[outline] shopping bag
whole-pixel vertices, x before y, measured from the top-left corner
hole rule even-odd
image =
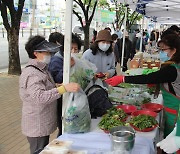
[[[82,133],[89,132],[90,130],[91,121],[91,117],[89,108],[88,101],[87,97],[83,90],[78,91],[80,92],[74,93],[70,93],[68,100],[63,119],[64,127],[64,131],[71,134],[78,133]]]

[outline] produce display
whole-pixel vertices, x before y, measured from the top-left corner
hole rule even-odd
[[[107,111],[107,115],[109,115],[111,117],[116,118],[120,120],[124,120],[127,116],[127,115],[122,109],[114,107],[113,107],[108,110]]]
[[[148,115],[137,115],[139,116],[132,117],[130,121],[128,122],[140,130],[143,130],[147,128],[151,128],[158,125],[158,124],[157,120],[153,117]]]
[[[143,101],[142,99],[142,104],[143,104],[147,103],[151,101],[151,98],[149,97],[144,97]]]
[[[124,126],[125,124],[125,123],[114,117],[111,117],[107,115],[104,115],[102,118],[102,119],[99,124],[100,129],[107,131],[108,131],[112,128],[118,126]]]
[[[147,85],[135,84],[126,83],[122,83],[115,87],[111,87],[108,89],[109,97],[113,104],[123,106],[123,105],[127,105],[131,106],[131,105],[135,106],[138,110],[136,111],[140,111],[142,109],[142,105],[143,105],[150,102],[153,97],[152,94],[153,94],[155,90],[155,86],[151,87],[147,87]],[[111,108],[106,115],[103,116],[99,124],[99,127],[103,130],[109,130],[115,126],[126,125],[130,124],[134,129],[138,131],[145,132],[151,131],[158,126],[158,122],[155,118],[148,114],[143,114],[143,113],[132,117],[131,119],[127,118],[125,118],[125,116],[123,121],[123,116],[120,121],[119,118],[117,109],[113,108]],[[147,73],[153,72],[158,70],[149,70],[149,69],[144,71],[145,75]]]
[[[132,84],[128,83],[119,83],[121,84],[117,85],[118,87],[125,88],[131,88],[136,87]]]
[[[151,95],[155,93],[155,91],[156,87],[149,87],[147,90],[147,92]]]
[[[138,107],[139,107],[143,104],[150,102],[151,102],[151,96],[148,92],[147,93],[148,89],[146,85],[134,85],[137,87],[133,87],[135,86],[131,84],[123,84],[127,87],[134,86],[131,88],[126,88],[114,87],[109,90],[108,89],[109,95],[109,97],[112,102],[116,102],[112,104],[122,105],[121,104],[121,103],[125,104],[129,104],[134,105]],[[118,90],[119,88],[119,92]],[[117,89],[114,89],[115,88]]]
[[[125,122],[123,122],[127,116],[127,115],[122,109],[118,109],[115,107],[113,107],[106,112],[108,113],[104,115],[101,120],[98,126],[103,130],[106,130],[107,131],[114,127],[118,126],[122,126],[125,125]]]

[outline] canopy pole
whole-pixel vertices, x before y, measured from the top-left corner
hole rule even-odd
[[[128,5],[126,3],[125,6],[125,13],[124,24],[123,37],[122,51],[121,60],[121,69],[120,69],[122,73],[123,66],[124,56],[125,40],[125,36],[126,28],[127,14],[127,9]]]
[[[65,35],[64,52],[65,50],[64,54],[64,58],[63,75],[63,84],[65,84],[69,83],[70,65],[71,49],[72,32],[72,17],[73,1],[71,0],[66,0],[66,4],[65,21]],[[68,93],[64,93],[66,94],[63,94],[63,98],[62,111],[62,117],[64,116],[65,108],[66,110],[68,95],[69,97]],[[64,126],[62,122],[62,133],[64,133]]]
[[[142,52],[142,48],[143,40],[143,34],[144,22],[144,16],[143,16],[141,30],[141,35],[140,46],[140,50],[138,51]]]

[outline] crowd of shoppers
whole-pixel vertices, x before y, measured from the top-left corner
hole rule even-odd
[[[23,103],[22,108],[22,133],[26,136],[30,146],[31,154],[43,149],[49,142],[49,135],[55,131],[57,126],[59,128],[59,132],[58,136],[61,135],[62,125],[61,117],[62,111],[62,95],[66,92],[79,92],[80,86],[76,83],[63,84],[63,74],[64,50],[64,35],[58,32],[50,33],[49,41],[45,40],[45,38],[39,35],[31,37],[26,44],[25,48],[29,57],[29,61],[26,67],[24,68],[20,77],[19,87],[20,96]],[[115,69],[116,62],[121,64],[122,54],[122,48],[123,38],[120,29],[117,28],[115,34],[111,35],[111,29],[107,27],[99,32],[95,31],[90,48],[85,51],[82,55],[82,59],[85,59],[94,64],[97,68],[97,73],[104,73],[107,79],[106,82],[113,87],[122,82],[138,84],[145,84],[149,83],[154,84],[159,84],[162,92],[165,109],[165,129],[164,131],[165,139],[156,145],[167,152],[176,152],[180,147],[180,141],[179,137],[180,127],[179,119],[177,117],[180,104],[180,89],[179,85],[180,81],[180,28],[174,25],[160,35],[161,40],[158,42],[160,32],[153,30],[149,36],[147,30],[143,32],[142,51],[146,51],[145,47],[148,43],[152,46],[158,45],[160,56],[166,57],[159,71],[147,75],[129,76],[116,76],[116,67]],[[122,32],[125,33],[125,38],[123,71],[127,71],[127,63],[128,59],[132,59],[137,51],[139,51],[141,33],[136,29],[132,41],[129,38],[129,34],[126,30]],[[79,53],[82,45],[80,37],[72,33],[71,53]],[[74,58],[71,58],[71,67],[75,64]],[[168,141],[171,141],[172,147],[168,146]]]

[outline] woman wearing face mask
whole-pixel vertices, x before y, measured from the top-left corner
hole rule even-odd
[[[67,84],[56,87],[55,83],[53,79],[49,73],[47,69],[47,64],[50,62],[51,54],[57,52],[59,46],[53,43],[46,41],[44,37],[40,36],[35,36],[30,38],[26,44],[25,47],[29,57],[29,61],[27,65],[23,70],[21,75],[19,85],[20,97],[23,103],[22,110],[22,133],[26,136],[29,143],[30,147],[31,154],[33,154],[41,149],[42,150],[49,142],[49,135],[55,131],[57,127],[57,99],[60,98],[63,93],[68,92],[77,92],[80,88],[78,84],[72,83]]]
[[[97,69],[97,73],[101,72],[105,74],[106,78],[112,77],[115,73],[115,57],[113,52],[112,51],[112,41],[110,32],[107,30],[102,30],[98,32],[97,37],[94,43],[92,45],[91,43],[90,49],[86,50],[83,54],[82,58],[86,59],[87,60],[96,65]]]
[[[177,113],[180,102],[180,50],[180,38],[176,35],[174,35],[170,34],[172,35],[167,35],[162,38],[162,40],[160,40],[158,44],[161,50],[162,50],[169,60],[164,63],[159,71],[146,75],[128,76],[116,76],[112,78],[106,80],[107,83],[113,86],[115,86],[123,82],[127,83],[142,84],[160,84],[163,97],[163,100],[165,108],[165,128],[164,133],[165,137],[172,131],[175,125],[177,117]]]

